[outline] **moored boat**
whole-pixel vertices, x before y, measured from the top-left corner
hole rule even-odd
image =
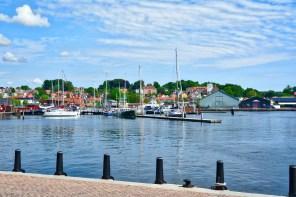
[[[57,108],[53,109],[50,109],[44,112],[43,117],[79,117],[80,115],[80,111],[78,110],[70,110],[63,108]]]
[[[119,108],[115,113],[117,117],[121,118],[130,119],[135,119],[136,117],[136,111],[134,109],[128,108]]]

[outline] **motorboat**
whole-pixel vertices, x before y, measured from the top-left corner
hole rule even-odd
[[[43,117],[78,117],[80,116],[80,112],[79,110],[75,110],[63,108],[54,108],[52,109],[48,109],[48,110],[44,112]]]
[[[181,111],[180,109],[172,109],[165,114],[167,117],[180,117],[185,118],[186,117],[186,113]]]

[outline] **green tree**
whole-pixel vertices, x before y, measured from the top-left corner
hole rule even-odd
[[[120,84],[121,89],[122,88],[126,87],[127,89],[131,87],[129,86],[131,86],[129,81],[128,80],[120,79],[112,79],[114,80],[109,80],[102,82],[104,83],[100,85],[99,88],[100,90],[104,90],[106,86],[106,82],[109,82],[107,83],[108,89],[117,88],[118,88]]]
[[[241,86],[234,84],[226,84],[224,85],[220,85],[220,89],[229,94],[235,97],[243,97],[244,90]]]
[[[30,87],[26,85],[23,85],[19,88],[21,89],[27,91],[25,90],[30,90],[31,88]]]
[[[140,88],[140,81],[143,89],[144,85],[145,87],[145,84],[143,80],[137,80],[139,81],[135,81],[133,85],[131,87],[132,90],[139,90]]]
[[[35,90],[34,97],[39,100],[39,98],[40,100],[42,96],[43,98],[45,94],[46,95],[49,96],[45,93],[47,92],[41,87],[36,87]]]
[[[20,106],[21,104],[20,100],[16,99],[12,99],[12,105],[15,106]]]
[[[248,88],[244,91],[243,95],[244,97],[248,97],[248,98],[256,96],[261,97],[262,96],[260,92],[257,90],[252,88]]]
[[[140,101],[140,99],[139,94],[138,94],[134,92],[129,92],[127,95],[127,99],[128,103],[139,103]]]
[[[74,87],[71,81],[65,81],[62,79],[56,79],[52,80],[45,80],[43,83],[42,88],[46,90],[51,90],[53,85],[54,91],[61,90],[62,90],[62,84],[64,81],[64,90],[67,91],[73,91],[74,89]]]
[[[87,87],[89,88],[85,88],[84,91],[86,93],[92,96],[93,96],[94,92],[94,88],[95,90],[95,96],[98,96],[99,94],[98,89],[91,87]]]

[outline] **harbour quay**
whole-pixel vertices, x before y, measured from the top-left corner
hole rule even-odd
[[[87,196],[122,197],[129,196],[127,197],[141,196],[146,197],[150,196],[157,197],[167,197],[171,196],[180,197],[212,197],[216,196],[223,197],[241,197],[245,196],[256,197],[272,197],[272,195],[268,195],[245,193],[229,191],[219,191],[195,187],[193,188],[185,188],[178,185],[169,184],[161,185],[141,183],[128,182],[108,180],[83,178],[62,176],[46,175],[25,173],[5,172],[1,171],[0,174],[0,196],[28,196],[32,197],[39,196]]]

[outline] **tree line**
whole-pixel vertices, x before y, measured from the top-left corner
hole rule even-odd
[[[97,87],[91,87],[83,88],[83,92],[91,95],[95,94],[95,96],[103,95],[105,93],[106,83],[108,90],[108,99],[118,99],[120,95],[120,89],[126,88],[127,90],[126,94],[128,102],[139,102],[139,96],[138,92],[141,83],[143,88],[146,85],[154,86],[159,94],[171,95],[176,89],[176,82],[169,82],[161,85],[156,81],[152,82],[154,83],[146,84],[143,80],[139,80],[132,83],[127,80],[121,79],[115,79],[111,80],[107,80],[105,81]],[[269,98],[276,97],[289,96],[293,96],[294,92],[296,92],[296,86],[291,86],[289,85],[281,91],[275,91],[271,90],[267,91],[260,91],[256,89],[252,88],[247,88],[245,89],[239,85],[227,83],[228,84],[221,84],[212,82],[208,82],[200,83],[198,81],[188,80],[180,80],[184,92],[189,87],[203,86],[207,86],[208,83],[210,83],[214,86],[232,96],[237,97],[251,97],[255,96]],[[64,85],[64,90],[73,92],[75,89],[73,83],[70,81],[65,81],[62,79],[56,79],[52,80],[45,80],[41,87],[35,87],[35,98],[43,100],[47,100],[49,97],[45,90],[52,90],[55,92],[62,89],[62,82]],[[26,85],[21,86],[16,89],[28,90],[32,89]],[[12,92],[16,92],[14,88],[12,88]]]

